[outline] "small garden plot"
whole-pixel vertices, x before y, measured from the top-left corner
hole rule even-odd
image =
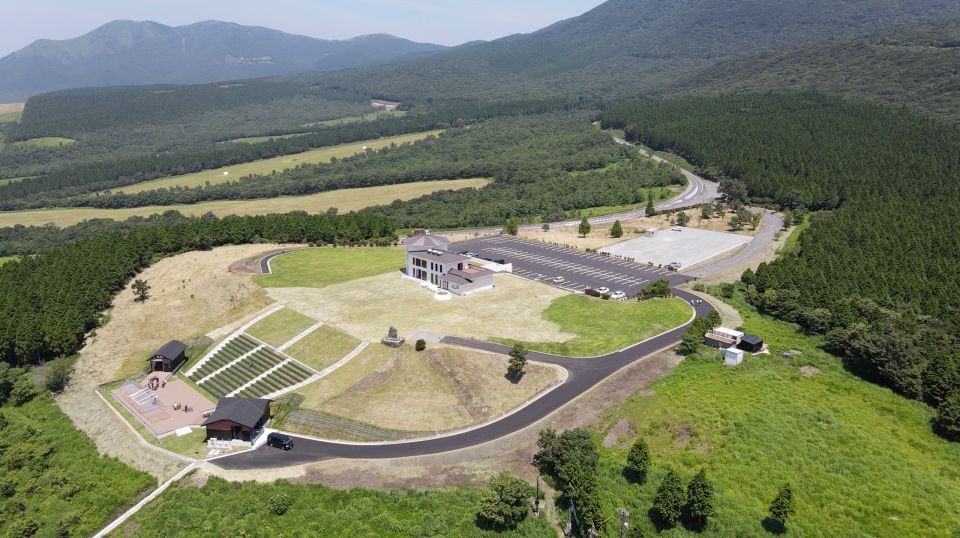
[[[343,332],[328,326],[321,326],[299,341],[285,350],[286,354],[319,371],[335,363],[353,351],[360,344],[359,340]]]
[[[283,308],[253,325],[244,332],[269,345],[277,347],[282,345],[315,324],[316,320],[288,308]]]
[[[576,339],[560,342],[521,342],[527,349],[564,356],[595,356],[614,352],[651,337],[684,324],[689,320],[693,313],[690,306],[680,299],[653,299],[645,301],[624,303],[597,299],[579,295],[567,295],[554,300],[542,314],[543,319],[558,324],[564,332],[576,334]],[[518,341],[493,337],[492,340],[511,345]]]

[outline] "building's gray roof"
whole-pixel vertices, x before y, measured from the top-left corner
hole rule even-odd
[[[253,428],[263,415],[265,414],[270,401],[269,399],[258,399],[246,398],[226,397],[219,400],[215,412],[201,425],[206,425],[224,420],[231,421],[241,425]]]
[[[433,248],[442,247],[445,249],[450,242],[447,238],[441,236],[437,236],[429,234],[421,234],[417,235],[411,236],[404,240],[404,245],[407,247],[414,247]]]
[[[492,274],[493,274],[493,271],[484,268],[476,267],[468,267],[467,269],[461,270],[456,269],[449,271],[449,274],[460,277],[472,282],[479,278]]]
[[[420,251],[411,253],[412,256],[432,261],[434,262],[447,264],[448,263],[466,262],[470,259],[465,256],[444,251]]]
[[[763,344],[763,339],[758,336],[746,333],[741,337],[741,342],[744,342],[748,344],[754,345],[758,345]]]
[[[187,345],[182,342],[176,340],[172,340],[160,348],[150,357],[151,359],[158,356],[165,358],[169,360],[174,360],[187,350]]]

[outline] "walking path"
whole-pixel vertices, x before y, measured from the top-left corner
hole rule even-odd
[[[102,538],[109,534],[131,517],[147,504],[153,500],[169,487],[173,483],[182,478],[197,466],[199,462],[193,461],[170,479],[163,483],[151,493],[97,533],[93,538]]]

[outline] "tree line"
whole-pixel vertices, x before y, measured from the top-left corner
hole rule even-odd
[[[59,356],[70,356],[82,346],[85,334],[97,326],[102,312],[109,307],[114,295],[122,289],[133,276],[159,258],[187,251],[208,249],[219,245],[267,242],[287,242],[333,244],[389,244],[397,241],[392,219],[374,214],[320,215],[292,214],[280,215],[216,218],[208,217],[159,226],[142,226],[129,230],[101,234],[0,266],[0,359],[14,365],[33,364]]]
[[[934,426],[949,437],[960,439],[960,235],[956,226],[960,211],[960,130],[905,112],[814,93],[798,93],[667,99],[635,102],[604,111],[606,124],[626,128],[629,138],[684,155],[719,177],[724,191],[745,202],[764,204],[784,209],[823,209],[801,235],[795,251],[742,276],[748,299],[761,310],[826,336],[827,347],[842,358],[851,371],[942,410]]]

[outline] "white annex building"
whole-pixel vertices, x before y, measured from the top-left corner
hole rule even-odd
[[[447,290],[454,294],[463,295],[493,286],[493,271],[484,268],[471,266],[469,257],[449,252],[449,240],[443,237],[432,235],[419,228],[414,234],[404,240],[406,251],[406,275],[431,284],[442,290]]]

